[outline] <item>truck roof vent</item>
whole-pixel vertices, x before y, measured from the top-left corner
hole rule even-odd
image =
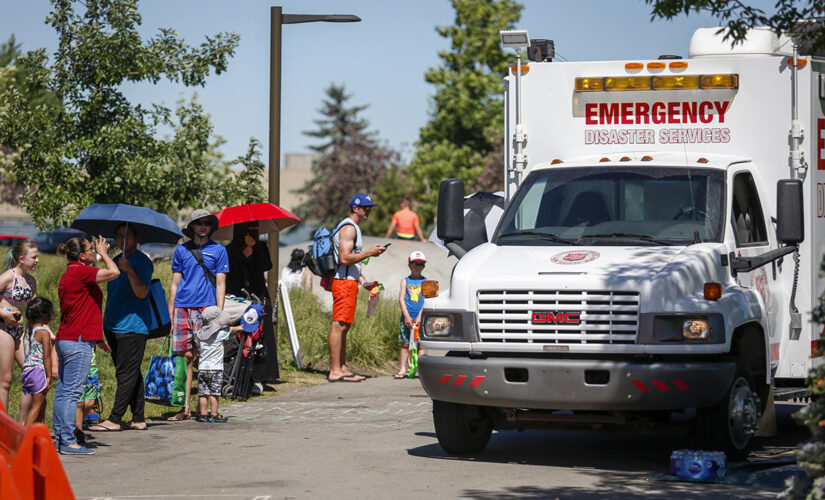
[[[675,60],[682,59],[682,56],[676,55],[669,55],[665,54],[667,55],[662,55],[658,56],[659,61],[660,60]]]
[[[528,49],[528,57],[530,61],[537,62],[543,62],[541,61],[551,62],[555,56],[554,40],[542,39],[531,39]]]
[[[700,28],[695,31],[690,41],[688,54],[688,58],[706,57],[741,56],[745,55],[762,56],[768,55],[781,56],[792,56],[793,52],[792,40],[786,35],[778,36],[768,28],[761,27],[748,30],[745,40],[732,47],[732,39],[723,40],[728,32],[728,28]]]

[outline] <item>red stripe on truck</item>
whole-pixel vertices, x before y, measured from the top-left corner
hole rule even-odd
[[[650,387],[649,389],[642,381],[637,380],[633,380],[632,383],[640,390],[645,392],[650,391]]]
[[[672,384],[678,389],[684,391],[689,390],[689,386],[682,381],[680,380],[671,380]]]
[[[446,374],[444,375],[443,375],[439,381],[439,384],[443,385],[447,383],[452,376],[453,375]]]
[[[459,376],[457,376],[455,381],[453,383],[454,386],[458,386],[462,384],[464,382],[467,377],[463,375]]]
[[[473,379],[474,380],[470,383],[470,387],[476,387],[487,377],[483,376],[478,376]]]
[[[657,380],[653,380],[651,383],[657,388],[662,391],[669,391],[670,389],[666,384],[662,382]]]

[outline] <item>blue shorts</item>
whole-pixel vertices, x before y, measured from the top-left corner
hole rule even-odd
[[[409,345],[411,336],[413,328],[405,325],[404,319],[402,316],[400,323],[400,330],[398,338],[398,343],[402,345]]]

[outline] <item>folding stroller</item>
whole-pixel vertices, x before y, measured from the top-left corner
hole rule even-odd
[[[265,315],[263,307],[256,302],[247,307],[241,318],[242,332],[229,338],[224,344],[224,385],[222,389],[222,395],[227,398],[243,400],[247,400],[250,390],[254,358],[264,346],[259,342],[263,334],[263,320]]]

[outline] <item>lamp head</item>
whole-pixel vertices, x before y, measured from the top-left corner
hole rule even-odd
[[[499,32],[502,44],[504,48],[510,48],[515,49],[526,48],[530,46],[530,39],[527,30],[503,30]]]

